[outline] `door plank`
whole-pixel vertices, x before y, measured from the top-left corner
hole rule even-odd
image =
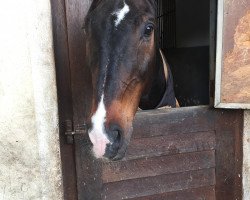
[[[150,111],[146,111],[138,112],[135,119],[134,124],[134,131],[132,137],[137,138],[157,136],[160,136],[168,134],[183,133],[201,132],[214,130],[214,115],[212,110],[205,106],[199,107],[189,107],[178,109],[180,108],[172,109],[162,109],[156,110],[152,112]]]
[[[103,183],[122,181],[132,179],[142,178],[149,177],[157,176],[162,174],[166,174],[179,173],[181,172],[197,170],[215,167],[215,156],[214,151],[207,151],[203,152],[200,152],[184,154],[180,154],[171,156],[166,156],[147,158],[139,159],[130,161],[126,161],[114,162],[105,163],[102,168],[102,177]]]
[[[74,119],[74,126],[77,127],[82,126],[86,119],[91,108],[88,103],[92,99],[91,86],[91,78],[88,66],[84,68],[85,64],[85,56],[86,52],[85,45],[85,37],[83,28],[84,24],[84,20],[90,6],[91,1],[81,0],[65,0],[66,12],[67,28],[68,36],[70,68],[72,95]]]
[[[150,177],[139,179],[135,179],[127,181],[123,181],[119,182],[104,184],[103,189],[102,199],[113,200],[134,198],[144,196],[148,196],[161,193],[181,190],[213,185],[215,184],[215,169],[204,169],[206,170],[192,171],[182,173],[163,175],[158,176],[154,177]]]
[[[147,196],[136,198],[128,199],[131,200],[215,200],[215,190],[214,186],[210,186],[206,187],[194,188],[192,189],[184,190],[173,192],[165,193],[151,196]]]
[[[167,131],[165,136],[136,139],[134,139],[130,142],[126,156],[126,160],[129,160],[144,157],[148,157],[164,155],[171,155],[179,153],[184,153],[201,151],[214,150],[216,145],[215,138],[215,134],[214,130],[209,132],[204,132],[188,133],[168,135]],[[165,130],[163,128],[162,132]]]
[[[217,113],[216,118],[216,180],[216,200],[235,199],[242,199],[242,157],[243,159],[242,150],[243,146],[242,144],[243,112],[239,110],[235,111],[231,110],[224,110]]]
[[[87,136],[78,135],[76,136],[75,137],[75,143],[76,149],[75,153],[77,170],[77,178],[78,200],[100,200],[102,191],[103,185],[101,174],[102,170],[102,163],[94,158],[92,153],[91,150],[91,144]]]
[[[71,87],[72,91],[73,113],[73,119],[75,130],[82,126],[86,120],[86,119],[91,108],[88,103],[92,99],[91,88],[91,78],[89,70],[87,67],[84,67],[85,55],[86,51],[85,46],[84,30],[83,29],[84,24],[84,20],[90,6],[91,1],[80,0],[65,0],[65,5],[66,19],[68,38],[68,46],[70,65]],[[77,168],[77,182],[78,200],[93,199],[100,199],[100,189],[102,182],[98,179],[99,169],[97,164],[98,162],[94,160],[89,150],[88,144],[88,140],[87,135],[79,135],[75,137],[75,160]]]

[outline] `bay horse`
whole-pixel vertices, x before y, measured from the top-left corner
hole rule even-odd
[[[90,126],[88,133],[93,147],[93,152],[96,158],[105,158],[109,160],[117,160],[124,157],[132,132],[132,123],[138,106],[142,109],[153,109],[166,106],[176,107],[176,101],[173,86],[173,78],[169,67],[163,54],[158,45],[157,30],[157,19],[156,12],[157,4],[155,0],[94,0],[91,5],[85,20],[84,26],[86,39],[86,66],[90,69],[92,81],[93,96],[91,105]]]

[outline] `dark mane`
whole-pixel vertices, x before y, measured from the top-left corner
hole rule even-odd
[[[93,0],[93,1],[88,12],[91,13],[97,6],[98,8],[98,6],[102,0]]]

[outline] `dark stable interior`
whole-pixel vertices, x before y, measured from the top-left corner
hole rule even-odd
[[[175,89],[175,95],[181,107],[189,106],[208,105],[209,103],[209,55],[210,33],[209,26],[210,28],[210,0],[158,0],[158,30],[160,46],[164,52],[173,74]]]

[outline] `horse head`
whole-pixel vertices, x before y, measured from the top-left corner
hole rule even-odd
[[[139,105],[143,109],[151,109],[157,107],[166,89],[166,70],[161,66],[165,63],[156,58],[162,57],[158,49],[156,33],[156,4],[155,0],[94,0],[85,19],[86,47],[86,65],[91,71],[93,95],[91,117],[91,121],[89,131],[89,136],[93,146],[93,152],[96,158],[106,158],[112,160],[121,159],[124,155],[132,133],[132,125],[135,114]]]

